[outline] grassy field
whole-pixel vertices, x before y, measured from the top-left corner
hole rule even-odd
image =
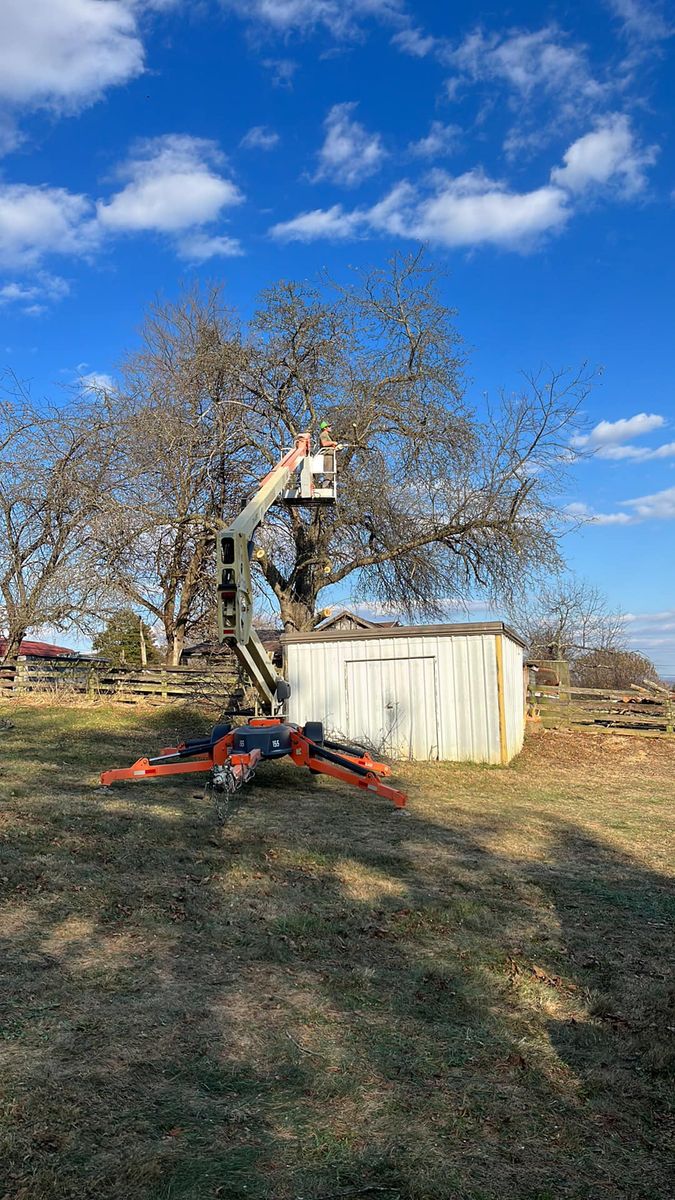
[[[95,783],[101,766],[122,765],[192,726],[186,715],[5,705],[0,715],[0,794],[0,1198],[6,1200],[237,1200],[264,1197],[281,1200],[373,1196],[382,1200],[625,1198],[670,1198],[668,1098],[672,1092],[673,996],[668,977],[674,899],[667,873],[673,857],[669,826],[675,780],[675,742],[586,733],[539,732],[508,769],[445,764],[406,766],[398,775],[411,792],[409,814],[284,764],[263,766],[241,812],[222,828],[192,782],[135,784],[100,792]]]

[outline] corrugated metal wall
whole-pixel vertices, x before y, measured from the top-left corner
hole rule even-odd
[[[288,706],[288,719],[300,723],[319,718],[334,735],[364,742],[395,757],[500,763],[501,759],[495,633],[430,635],[363,637],[290,642],[285,645],[286,675],[293,691]],[[506,736],[509,758],[521,748],[524,722],[522,679],[522,650],[509,637],[503,635],[504,697]]]
[[[506,736],[508,760],[514,757],[522,748],[524,737],[524,728],[525,698],[523,668],[523,652],[521,647],[507,636],[502,635],[504,674],[504,706],[506,721]]]

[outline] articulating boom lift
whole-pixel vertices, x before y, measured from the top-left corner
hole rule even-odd
[[[321,722],[308,722],[303,727],[283,721],[279,714],[291,691],[287,682],[278,676],[253,626],[253,598],[251,574],[254,535],[267,510],[277,501],[296,506],[313,506],[336,502],[336,446],[312,455],[309,434],[302,434],[273,470],[264,478],[256,492],[230,527],[218,536],[217,550],[218,627],[220,640],[230,647],[256,688],[260,707],[266,715],[234,728],[227,724],[216,725],[208,737],[188,740],[179,746],[163,748],[157,757],[140,759],[130,767],[105,771],[100,776],[103,787],[115,782],[207,771],[212,792],[232,794],[253,778],[257,764],[263,760],[289,756],[293,763],[387,797],[399,808],[406,804],[406,795],[382,782],[390,773],[389,767],[377,762],[361,749],[344,747],[324,738]]]

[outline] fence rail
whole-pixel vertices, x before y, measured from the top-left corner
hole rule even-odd
[[[248,713],[247,691],[236,668],[228,665],[131,668],[112,668],[108,664],[60,659],[46,660],[19,660],[14,667],[0,667],[0,694],[8,698],[31,694],[52,694],[56,696],[82,696],[92,699],[105,698],[124,703],[138,702],[164,704],[175,702],[213,703],[230,712]]]
[[[531,716],[540,717],[545,727],[558,728],[588,727],[621,729],[672,734],[675,728],[675,695],[656,685],[642,687],[634,685],[627,689],[576,688],[570,685],[539,685],[532,683],[528,690],[528,711]]]

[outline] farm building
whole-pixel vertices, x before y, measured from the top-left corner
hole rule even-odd
[[[378,621],[369,619],[355,613],[350,610],[343,609],[326,617],[315,627],[320,630],[332,630],[380,628],[391,628],[400,626],[400,622],[396,620],[382,620]]]
[[[33,659],[74,658],[80,657],[77,651],[60,646],[39,641],[33,641],[24,639],[21,643],[17,657]],[[4,654],[7,647],[7,640],[0,637],[0,659]]]
[[[318,718],[333,735],[364,744],[392,757],[418,759],[507,763],[521,750],[524,732],[523,643],[513,631],[500,622],[338,630],[330,628],[283,636],[286,677],[291,685],[287,719],[299,723]]]

